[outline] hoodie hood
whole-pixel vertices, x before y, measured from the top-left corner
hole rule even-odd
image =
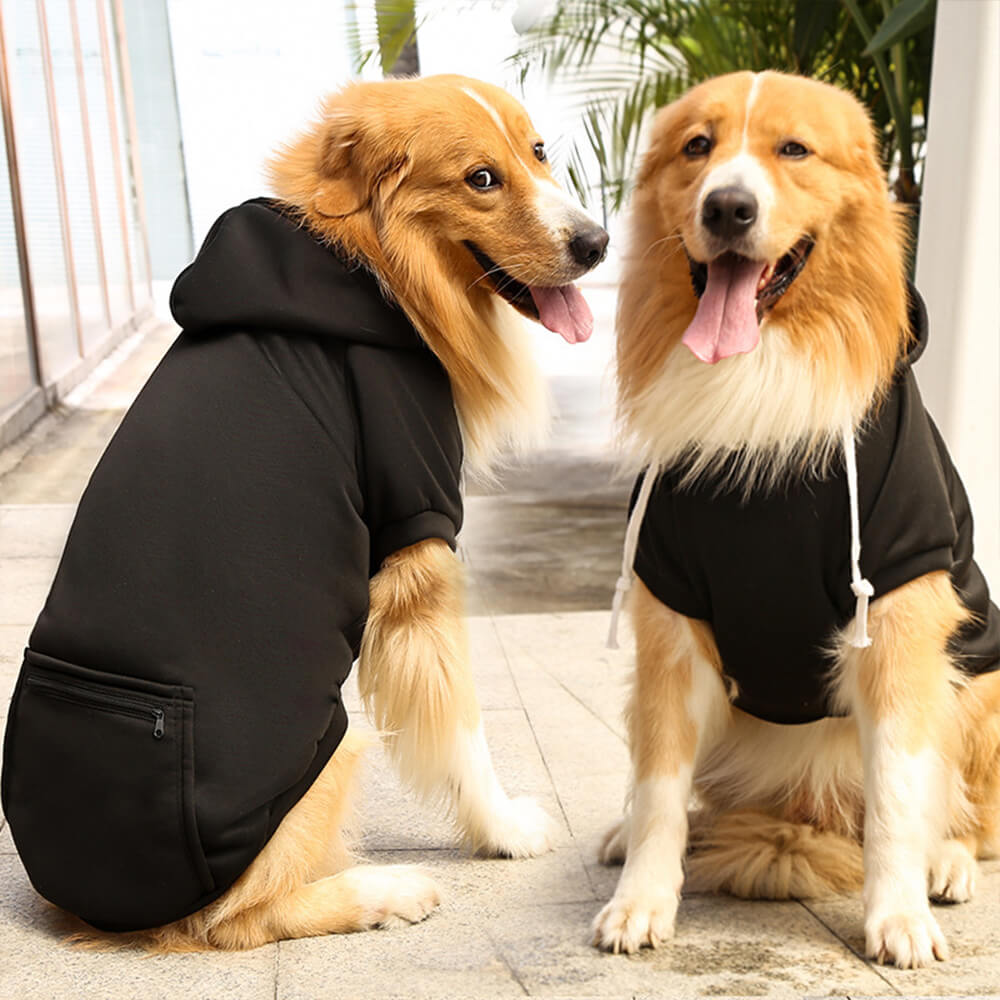
[[[335,250],[317,240],[284,203],[262,198],[246,202],[224,213],[213,225],[194,261],[178,277],[171,292],[170,307],[174,319],[188,334],[205,335],[228,329],[328,337],[380,347],[421,348],[424,342],[401,309],[385,298],[377,280],[361,264],[345,262]]]
[[[908,282],[907,287],[907,303],[909,327],[909,345],[907,354],[904,360],[905,366],[911,366],[921,357],[927,345],[929,333],[929,324],[926,306],[921,296],[913,284]]]

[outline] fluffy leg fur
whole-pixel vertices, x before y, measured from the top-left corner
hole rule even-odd
[[[879,599],[872,607],[870,648],[843,647],[839,695],[852,707],[857,721],[865,769],[864,884],[866,946],[869,956],[906,968],[921,967],[948,956],[947,944],[928,906],[928,875],[933,853],[939,850],[949,825],[948,786],[962,783],[950,742],[959,732],[959,676],[948,659],[947,641],[966,616],[945,573],[937,573],[920,578]]]
[[[475,851],[492,856],[523,857],[537,855],[551,848],[554,831],[552,821],[531,798],[509,799],[498,782],[483,734],[479,709],[469,668],[461,567],[447,545],[439,540],[427,540],[389,557],[371,583],[370,613],[360,656],[359,683],[368,711],[385,736],[388,749],[405,780],[428,801],[445,803],[464,842]]]
[[[632,789],[629,816],[605,843],[604,857],[617,857],[624,846],[625,863],[615,894],[593,921],[593,944],[610,951],[631,953],[644,946],[656,947],[661,941],[672,936],[683,876],[682,861],[687,835],[687,808],[698,752],[717,737],[730,711],[719,667],[717,652],[708,630],[665,607],[640,583],[636,585],[633,613],[637,646],[637,663],[631,699],[627,710],[632,764]]]

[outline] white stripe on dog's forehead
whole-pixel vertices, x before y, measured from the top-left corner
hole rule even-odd
[[[509,143],[511,139],[507,135],[506,128],[499,114],[493,106],[480,95],[473,90],[467,87],[461,89],[488,112],[498,127],[508,139]]]
[[[462,87],[463,91],[486,110],[506,140],[512,151],[525,167],[530,171],[530,167],[526,160],[521,156],[510,135],[500,115],[494,107],[485,99],[470,88]]]
[[[762,77],[760,73],[754,73],[752,83],[749,91],[745,108],[745,114],[742,137],[742,143],[741,152],[745,151],[747,146],[750,116],[754,104],[757,97]]]

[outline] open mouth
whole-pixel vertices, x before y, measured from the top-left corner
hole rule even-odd
[[[521,282],[503,270],[473,243],[469,241],[464,242],[482,269],[493,290],[525,315],[537,322],[540,318],[538,308],[535,303],[528,285]]]
[[[530,286],[520,281],[505,271],[476,245],[470,241],[464,242],[483,271],[493,290],[527,317],[539,322],[548,329],[558,333],[570,344],[581,343],[589,338],[593,330],[593,316],[580,291],[572,284],[553,286]]]
[[[814,245],[813,238],[804,236],[774,264],[753,260],[732,252],[723,253],[706,264],[695,261],[688,255],[690,275],[698,301],[697,311],[681,340],[699,360],[712,365],[727,357],[752,351],[760,339],[760,324],[764,316],[785,293],[802,270]]]
[[[756,310],[758,322],[762,320],[767,311],[771,309],[788,289],[802,271],[815,243],[811,236],[803,236],[796,244],[773,265],[766,265],[758,281],[756,291]],[[688,262],[693,288],[699,300],[705,292],[708,280],[708,265],[694,260],[688,254]],[[738,261],[746,260],[738,255],[727,252],[722,258],[734,258]]]

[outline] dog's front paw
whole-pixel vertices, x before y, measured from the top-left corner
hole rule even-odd
[[[475,838],[477,853],[490,857],[523,858],[538,856],[551,850],[556,840],[557,828],[555,823],[534,799],[528,796],[507,800],[490,818],[489,828]]]
[[[612,899],[597,915],[592,925],[594,946],[615,953],[631,954],[643,947],[656,948],[662,942],[673,936],[675,920],[679,899],[677,893],[648,891],[634,896],[615,895]]]
[[[628,826],[627,820],[623,818],[606,832],[598,852],[598,860],[605,865],[610,866],[623,864],[627,856]]]
[[[921,913],[895,913],[866,919],[866,948],[868,956],[881,964],[890,962],[902,969],[911,969],[931,965],[936,960],[948,960],[948,945],[934,917],[928,911]]]
[[[975,858],[964,844],[956,840],[947,840],[940,845],[932,858],[929,870],[928,887],[929,896],[936,901],[956,903],[968,901],[974,894],[976,885],[977,865]]]

